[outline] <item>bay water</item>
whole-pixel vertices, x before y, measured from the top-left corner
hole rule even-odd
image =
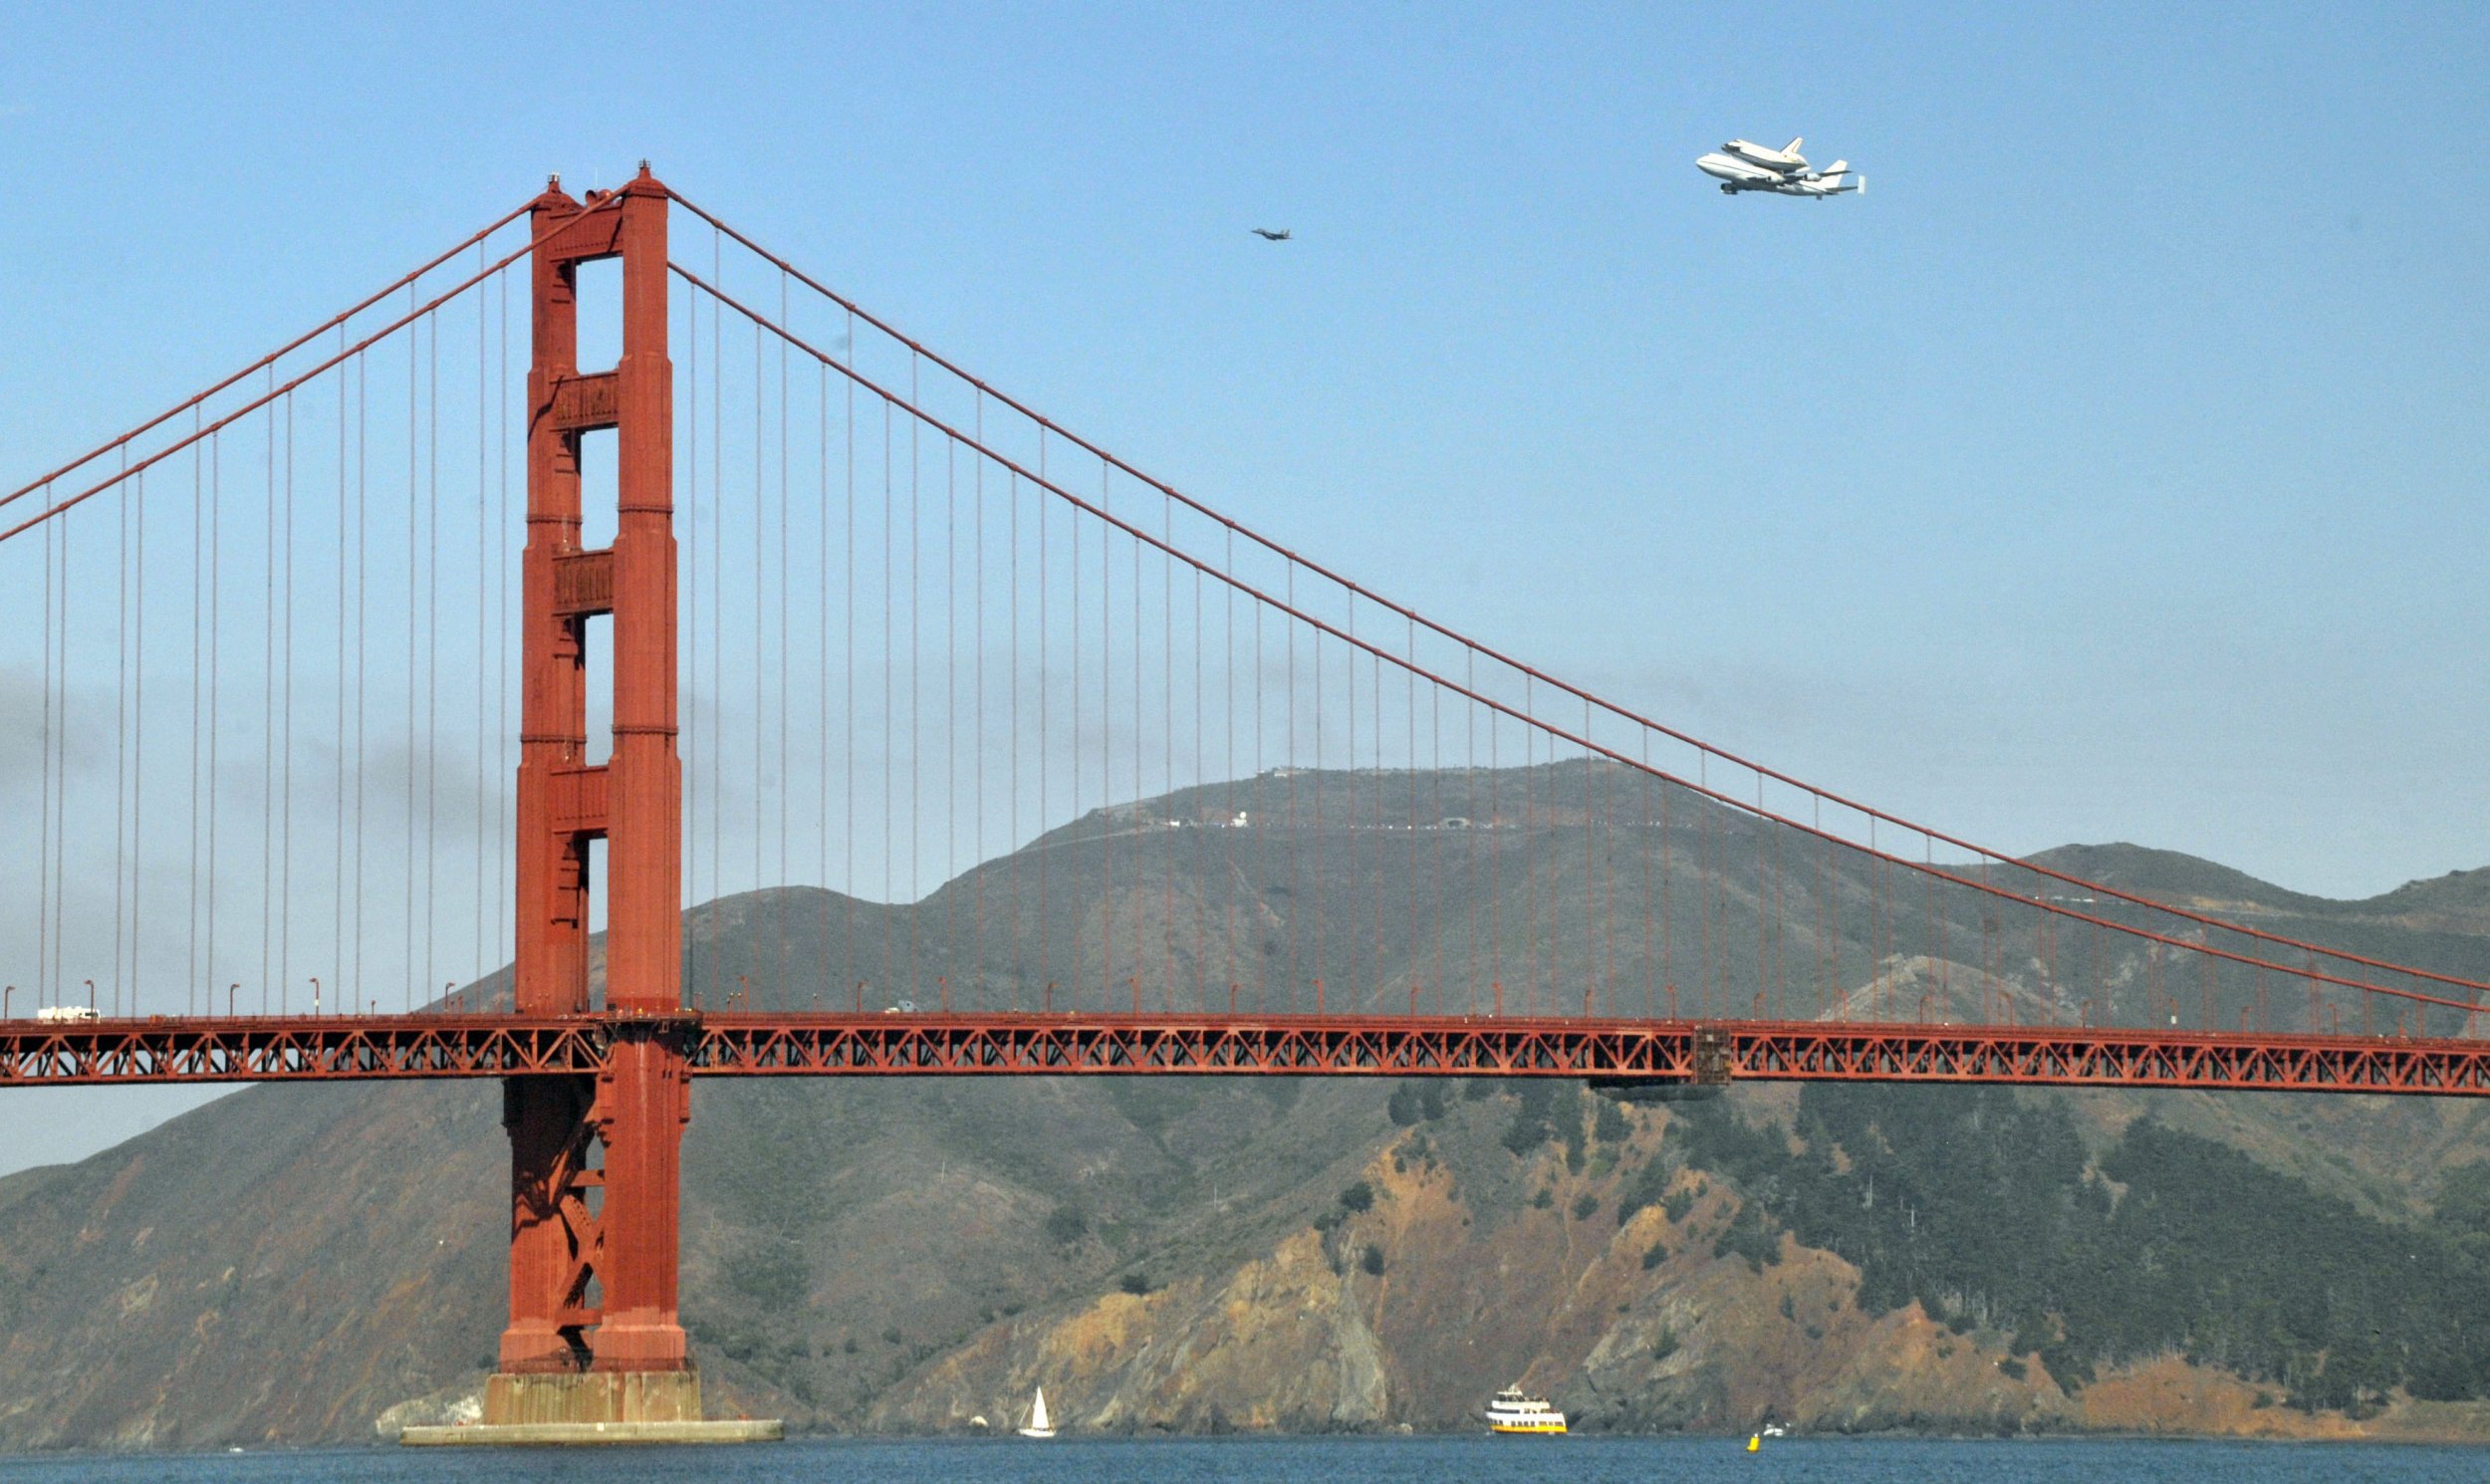
[[[503,1481],[577,1481],[581,1484],[2074,1484],[2078,1481],[2134,1481],[2138,1484],[2382,1484],[2490,1480],[2490,1447],[2113,1440],[1775,1439],[1748,1455],[1742,1438],[1625,1438],[1501,1439],[1453,1437],[977,1440],[818,1440],[718,1448],[313,1450],[230,1454],[38,1456],[0,1459],[0,1484],[499,1484]]]

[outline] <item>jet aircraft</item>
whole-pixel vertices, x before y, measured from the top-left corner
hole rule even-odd
[[[1249,229],[1253,234],[1268,241],[1277,242],[1291,240],[1293,234],[1292,229],[1271,230],[1267,228],[1257,227]]]
[[[1795,137],[1779,150],[1739,138],[1724,143],[1722,151],[1700,155],[1696,161],[1699,170],[1719,180],[1722,193],[1734,195],[1742,191],[1760,191],[1821,199],[1838,194],[1866,191],[1866,176],[1852,173],[1846,160],[1838,160],[1825,170],[1814,170],[1799,151],[1804,139]]]

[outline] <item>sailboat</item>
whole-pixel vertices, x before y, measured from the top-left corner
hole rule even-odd
[[[1018,1429],[1021,1436],[1036,1439],[1050,1439],[1056,1436],[1056,1430],[1052,1424],[1042,1386],[1036,1388],[1027,1424]]]

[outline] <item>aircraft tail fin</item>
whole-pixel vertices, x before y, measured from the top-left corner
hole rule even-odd
[[[1782,152],[1787,153],[1794,153],[1798,151],[1804,142],[1803,136],[1794,136],[1784,148]]]

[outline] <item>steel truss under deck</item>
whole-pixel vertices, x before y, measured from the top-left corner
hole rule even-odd
[[[0,1086],[492,1078],[599,1073],[623,1035],[679,1045],[696,1076],[1013,1076],[1259,1075],[1535,1077],[1692,1085],[1745,1081],[1861,1081],[2490,1096],[2490,1041],[1902,1024],[1327,1016],[1237,1018],[1185,1015],[689,1012],[679,1016],[614,1014],[538,1017],[470,1013],[302,1018],[183,1018],[0,1023]]]

